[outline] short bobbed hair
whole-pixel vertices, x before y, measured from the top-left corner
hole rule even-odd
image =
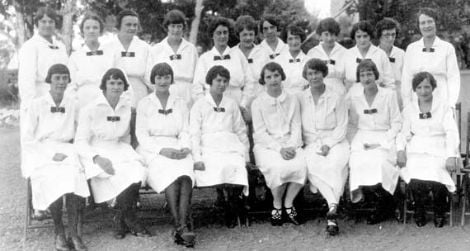
[[[106,91],[106,84],[108,80],[113,79],[119,79],[123,81],[124,85],[124,91],[127,91],[129,87],[129,84],[127,78],[125,74],[121,69],[116,68],[112,68],[108,70],[107,70],[103,76],[101,81],[100,88],[102,91]]]
[[[323,32],[328,32],[337,36],[339,35],[340,31],[340,27],[338,23],[335,19],[330,17],[331,18],[326,18],[321,20],[318,25],[316,29],[316,33],[320,36]]]
[[[230,35],[232,31],[233,28],[229,19],[224,17],[216,17],[211,21],[208,29],[208,33],[211,38],[213,37],[214,33],[218,26],[224,26],[228,28],[229,34]]]
[[[66,74],[69,76],[69,80],[68,83],[72,82],[71,81],[70,76],[70,72],[67,66],[63,64],[53,64],[48,70],[47,75],[45,81],[46,83],[51,84],[51,81],[52,75],[57,74]]]
[[[303,78],[307,80],[307,70],[309,69],[318,71],[322,72],[323,77],[326,77],[328,74],[328,67],[326,63],[324,61],[317,58],[312,58],[305,63],[302,73]]]
[[[171,77],[171,83],[175,82],[174,81],[174,73],[171,66],[167,63],[163,62],[164,63],[159,63],[153,66],[152,71],[151,69],[150,82],[153,84],[155,84],[155,77],[158,76],[163,76],[170,75]]]
[[[364,20],[353,25],[350,36],[352,40],[355,40],[355,34],[356,34],[358,30],[360,30],[367,33],[370,37],[372,39],[374,39],[374,28],[372,24],[368,21]]]
[[[265,85],[266,82],[264,81],[265,73],[266,70],[273,72],[277,72],[276,71],[281,75],[281,79],[283,82],[286,78],[285,72],[284,71],[281,65],[275,62],[268,62],[262,69],[260,75],[259,84],[261,85]]]
[[[263,17],[259,23],[259,29],[260,33],[263,33],[263,28],[264,22],[268,22],[269,23],[277,28],[277,31],[280,31],[280,23],[276,16],[269,14],[264,16]]]
[[[437,11],[435,9],[427,7],[423,8],[421,8],[416,15],[416,22],[418,29],[419,27],[419,17],[424,14],[425,15],[431,17],[434,21],[437,28],[438,21],[439,23],[438,15]]]
[[[243,30],[254,31],[256,37],[257,33],[257,24],[255,20],[252,16],[248,15],[243,15],[238,17],[235,23],[235,32],[238,37],[239,35]]]
[[[397,37],[400,31],[400,27],[397,21],[391,18],[387,18],[387,17],[383,19],[376,24],[376,30],[377,38],[381,38],[382,34],[382,33],[384,30],[388,30],[395,29],[396,31],[396,33]]]
[[[132,10],[126,9],[127,10],[122,10],[122,11],[118,13],[116,20],[117,20],[116,25],[116,27],[119,31],[121,28],[122,21],[124,17],[129,16],[137,17],[139,19],[138,13]]]
[[[186,18],[185,14],[181,11],[177,9],[173,9],[166,14],[164,18],[163,25],[166,29],[171,24],[182,24],[186,29]]]
[[[282,36],[281,36],[284,41],[287,42],[288,33],[290,33],[292,35],[296,35],[300,37],[302,43],[303,42],[304,42],[306,38],[306,34],[304,30],[298,25],[294,24],[291,24],[283,31]]]
[[[62,18],[61,17],[53,8],[47,7],[39,7],[34,17],[34,23],[37,27],[40,19],[41,20],[44,16],[46,16],[54,20],[55,24],[55,27],[58,28],[61,26],[61,22]]]
[[[229,82],[230,78],[230,73],[228,69],[220,65],[217,65],[210,68],[206,76],[206,83],[211,86],[212,85],[212,81],[219,76],[226,78]]]
[[[90,13],[91,14],[86,14],[79,26],[80,28],[81,33],[83,34],[83,31],[84,25],[87,20],[94,20],[98,22],[99,24],[100,34],[102,34],[104,30],[104,23],[102,19],[98,16],[96,14]]]
[[[376,65],[372,60],[368,59],[363,59],[358,65],[356,69],[356,81],[359,82],[360,82],[360,72],[367,71],[371,71],[374,73],[375,79],[376,80],[378,80],[380,75],[378,69]]]
[[[428,80],[432,87],[432,91],[433,90],[438,86],[434,77],[431,73],[427,72],[423,71],[425,72],[420,72],[414,75],[412,81],[412,90],[415,92],[420,83],[421,83],[426,79]]]

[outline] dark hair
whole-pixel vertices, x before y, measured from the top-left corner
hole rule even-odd
[[[80,30],[83,34],[83,31],[84,25],[87,20],[94,20],[98,22],[100,27],[100,32],[102,35],[104,28],[104,23],[102,19],[98,16],[94,14],[86,14],[79,26],[80,28]]]
[[[326,31],[333,34],[337,36],[340,32],[340,27],[338,23],[335,19],[330,17],[331,18],[326,18],[321,20],[318,25],[316,29],[316,33],[319,35]]]
[[[232,26],[231,23],[229,19],[224,17],[216,17],[210,22],[208,30],[209,33],[208,33],[211,38],[213,37],[214,33],[218,26],[224,26],[228,28],[229,34],[229,36],[232,30]]]
[[[384,18],[376,24],[376,30],[377,38],[379,38],[382,36],[382,32],[385,30],[390,30],[395,28],[397,37],[400,31],[400,27],[397,21],[391,18]]]
[[[174,74],[171,66],[167,63],[163,62],[164,63],[159,63],[153,66],[152,71],[151,69],[150,82],[153,84],[155,84],[155,77],[158,76],[163,76],[170,75],[171,77],[171,83],[173,83],[174,79]]]
[[[379,72],[376,65],[372,60],[368,59],[363,59],[358,65],[356,69],[356,81],[359,82],[360,82],[360,72],[363,71],[369,70],[373,72],[376,80],[380,79],[379,78]]]
[[[182,11],[175,9],[173,9],[166,14],[164,18],[163,25],[166,28],[168,28],[168,25],[173,24],[182,24],[186,29],[186,17]]]
[[[265,85],[264,76],[265,78],[265,71],[268,70],[272,72],[276,72],[276,71],[280,73],[282,81],[283,81],[287,78],[286,77],[285,73],[281,65],[275,62],[270,62],[263,66],[263,67],[260,74],[259,84],[261,85]]]
[[[127,91],[129,87],[129,84],[126,77],[124,72],[120,69],[116,68],[110,68],[110,69],[106,71],[102,78],[100,88],[101,90],[106,91],[106,84],[108,80],[113,79],[119,79],[123,81],[124,83],[124,91]]]
[[[122,19],[127,16],[133,16],[139,18],[138,14],[135,11],[127,9],[126,10],[122,10],[122,11],[118,13],[116,20],[117,20],[116,24],[116,28],[119,30],[121,29]]]
[[[212,81],[218,76],[220,76],[225,78],[228,80],[230,80],[230,73],[228,69],[220,65],[216,65],[216,66],[211,67],[207,73],[206,78],[206,83],[211,86],[212,85]]]
[[[266,15],[260,20],[259,25],[259,32],[262,33],[263,33],[263,28],[264,22],[267,22],[274,26],[276,26],[278,32],[279,30],[280,32],[280,24],[276,16],[272,15]]]
[[[370,37],[372,40],[374,37],[374,28],[370,22],[368,21],[363,20],[353,25],[350,36],[351,36],[352,39],[355,40],[355,35],[358,30],[360,30],[367,33]]]
[[[433,91],[436,87],[437,86],[436,81],[434,77],[431,73],[427,72],[419,72],[413,76],[412,83],[412,90],[415,91],[421,82],[422,82],[426,79],[428,80],[432,87],[432,89]]]
[[[281,36],[283,40],[287,42],[288,33],[290,33],[292,35],[296,35],[300,37],[302,43],[304,41],[306,37],[306,33],[305,32],[300,26],[295,24],[291,24],[283,31]]]
[[[63,64],[53,64],[48,70],[47,75],[45,81],[46,83],[51,84],[51,81],[52,75],[57,74],[67,74],[69,77],[69,84],[71,81],[70,76],[70,72],[67,66]]]
[[[257,24],[255,20],[252,16],[247,15],[243,15],[238,17],[235,23],[235,32],[238,37],[239,35],[239,33],[243,31],[245,29],[249,31],[254,31],[256,37],[258,31],[257,30]]]
[[[437,28],[437,25],[438,21],[439,21],[437,12],[435,9],[427,7],[425,7],[420,9],[416,15],[416,21],[418,29],[419,29],[419,17],[424,14],[425,15],[431,17],[434,21]]]
[[[45,16],[47,16],[52,19],[53,19],[55,23],[55,27],[58,28],[61,26],[61,16],[57,14],[57,13],[53,8],[47,7],[39,7],[34,17],[34,23],[37,27],[38,26],[38,22]]]
[[[305,63],[302,73],[303,78],[307,80],[307,70],[309,69],[318,71],[322,72],[323,77],[326,77],[328,74],[328,67],[324,61],[316,58],[312,58]]]

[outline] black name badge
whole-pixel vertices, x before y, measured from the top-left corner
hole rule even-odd
[[[121,57],[135,57],[135,52],[127,52],[123,51],[122,53],[121,51]]]
[[[120,117],[118,116],[108,116],[107,119],[107,121],[114,122],[120,121]]]

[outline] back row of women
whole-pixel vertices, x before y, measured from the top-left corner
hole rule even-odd
[[[175,222],[174,242],[193,247],[195,235],[186,223],[193,186],[204,187],[220,186],[224,189],[227,226],[233,226],[236,218],[245,213],[240,197],[248,192],[246,162],[250,162],[247,124],[252,120],[255,161],[264,176],[273,196],[272,225],[281,225],[285,220],[299,225],[298,214],[292,202],[307,180],[313,193],[319,191],[328,203],[327,230],[332,236],[338,233],[337,208],[348,174],[352,201],[371,200],[377,208],[367,221],[373,225],[384,219],[387,198],[394,193],[399,174],[408,183],[414,194],[417,226],[425,225],[424,200],[430,189],[434,194],[435,210],[434,224],[443,227],[447,191],[455,191],[455,186],[447,171],[456,169],[459,137],[452,110],[458,98],[460,80],[454,48],[436,36],[436,16],[432,10],[425,9],[417,15],[423,38],[409,46],[405,53],[392,45],[399,28],[393,20],[385,19],[377,24],[377,32],[384,50],[371,45],[374,28],[365,20],[354,25],[351,34],[357,45],[348,51],[335,41],[340,26],[332,19],[321,20],[317,30],[322,42],[305,55],[299,48],[306,35],[298,26],[289,26],[284,33],[287,45],[277,37],[278,23],[268,16],[260,22],[260,30],[265,38],[259,46],[254,44],[258,24],[249,16],[237,18],[236,31],[241,43],[231,49],[227,45],[231,24],[227,19],[217,18],[209,28],[215,46],[198,59],[195,47],[182,38],[185,27],[185,16],[179,11],[169,11],[163,24],[168,28],[168,37],[152,48],[137,38],[138,15],[130,10],[118,14],[118,34],[111,44],[103,45],[97,41],[103,26],[97,16],[86,16],[80,26],[86,43],[68,59],[63,45],[52,37],[57,21],[55,13],[43,8],[36,17],[38,32],[20,51],[19,83],[21,102],[22,171],[24,176],[31,179],[34,209],[50,209],[56,228],[55,249],[86,249],[76,228],[83,201],[79,198],[90,196],[85,180],[90,179],[91,194],[97,203],[106,202],[117,209],[115,237],[122,238],[129,232],[142,236],[151,235],[134,213],[140,186],[145,182],[158,192],[164,191]],[[65,236],[61,211],[63,194],[66,194],[69,222],[69,241]],[[129,142],[133,113],[131,107],[137,107],[135,132],[139,145],[134,152]],[[349,120],[351,125],[350,144],[346,138]],[[399,95],[405,107],[400,116]]]

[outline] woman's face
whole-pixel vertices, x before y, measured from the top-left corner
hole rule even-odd
[[[290,51],[300,51],[301,47],[301,37],[298,35],[294,35],[289,31],[287,35],[287,42]]]
[[[184,24],[180,23],[176,23],[178,24],[168,24],[168,37],[172,39],[179,40],[181,40],[183,36],[184,26]]]
[[[47,37],[45,38],[51,37],[54,33],[56,26],[55,20],[46,15],[45,15],[39,20],[38,21],[37,27],[38,29],[38,34],[43,37]]]
[[[277,38],[277,28],[276,26],[272,24],[267,21],[264,21],[262,27],[263,32],[263,36],[268,40],[273,40]]]
[[[418,97],[418,99],[423,101],[428,100],[431,98],[432,98],[432,94],[433,90],[432,86],[428,79],[426,78],[417,86],[415,91]]]
[[[120,28],[119,33],[123,35],[133,36],[136,35],[139,27],[139,21],[137,17],[135,16],[124,16],[122,19]]]
[[[322,72],[318,70],[308,68],[306,72],[306,77],[311,87],[317,87],[321,85],[323,85],[323,81],[324,77]]]
[[[432,37],[436,35],[436,27],[435,20],[431,17],[424,14],[421,14],[418,19],[419,24],[419,28],[421,33],[423,37]]]
[[[265,69],[264,72],[264,78],[265,86],[268,92],[277,91],[281,89],[282,89],[282,76],[280,72],[276,70],[272,71]]]
[[[115,78],[111,77],[106,81],[106,87],[105,96],[108,97],[120,97],[121,95],[124,91],[124,87],[125,85],[123,80],[119,78]]]
[[[375,85],[375,81],[376,81],[374,72],[370,69],[364,69],[359,71],[359,79],[362,85],[366,88],[370,86]]]
[[[396,36],[396,30],[394,27],[393,29],[383,30],[380,39],[380,43],[386,45],[390,47],[394,45],[394,43]]]
[[[355,34],[355,40],[356,44],[359,49],[368,49],[371,44],[371,38],[368,33],[359,29],[358,29]]]
[[[168,92],[171,84],[172,84],[172,78],[170,74],[161,76],[160,75],[156,75],[154,80],[155,84],[155,91],[158,92]]]
[[[320,38],[321,41],[330,47],[333,47],[337,39],[337,36],[334,34],[327,31],[325,31],[321,33]]]
[[[229,81],[228,79],[219,75],[217,75],[217,77],[212,80],[212,84],[210,87],[210,92],[214,94],[222,95],[228,85]]]
[[[56,74],[52,74],[50,79],[51,83],[50,84],[50,90],[55,93],[64,93],[70,80],[69,74],[55,73]]]
[[[213,34],[213,38],[214,46],[217,47],[226,47],[229,39],[229,28],[225,26],[221,25],[218,25]]]
[[[92,19],[88,19],[84,22],[83,27],[83,34],[85,41],[97,41],[100,35],[100,23],[96,20]]]
[[[239,33],[240,43],[242,46],[243,47],[249,47],[253,46],[255,38],[255,31],[253,30],[248,30],[245,28]]]

